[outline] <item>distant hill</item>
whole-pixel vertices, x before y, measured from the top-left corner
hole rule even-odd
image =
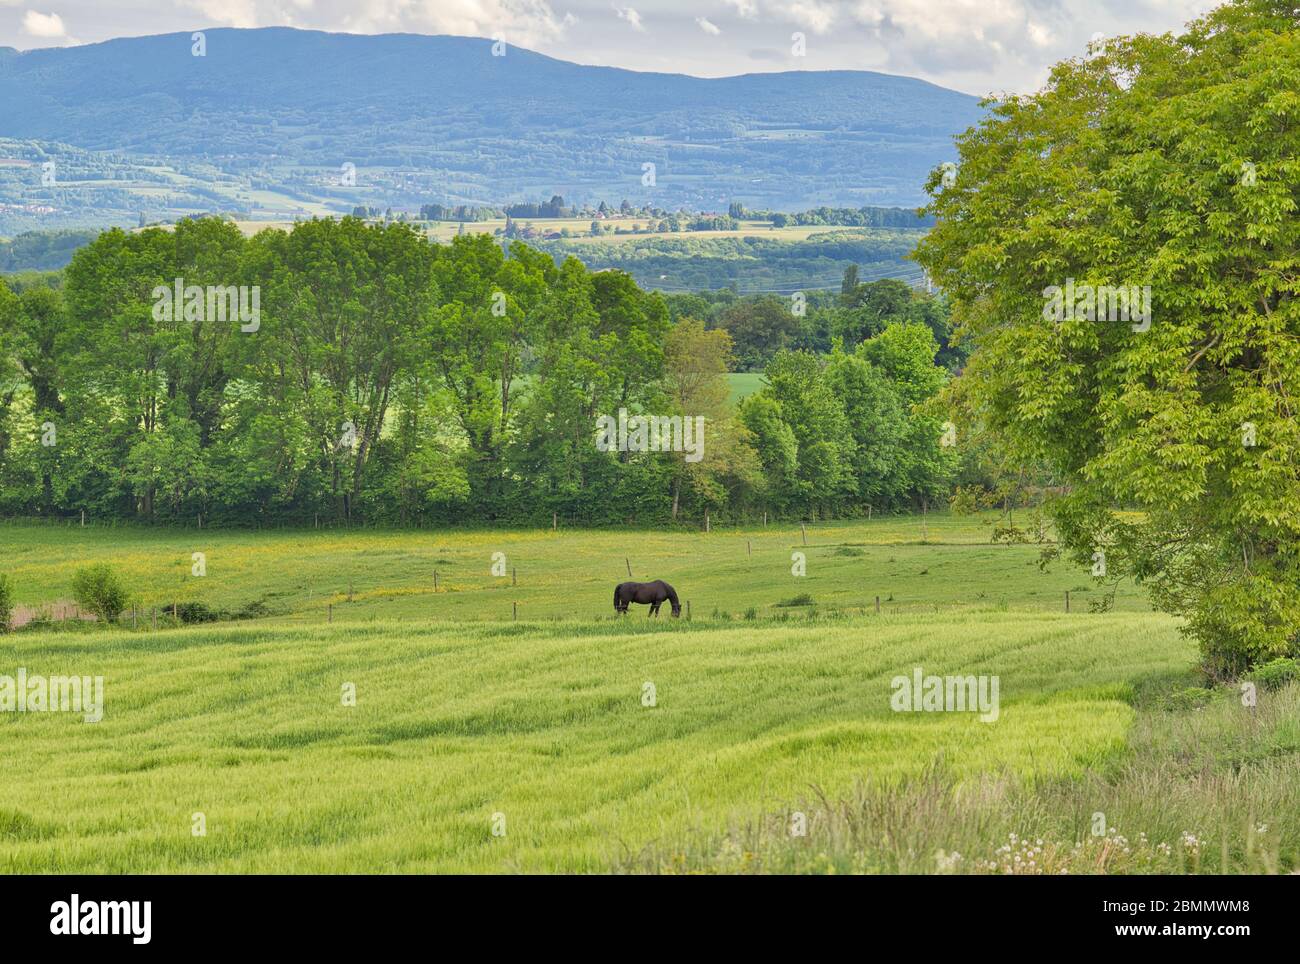
[[[50,232],[26,232],[13,239],[0,238],[0,274],[24,271],[47,271],[60,269],[68,263],[76,249],[94,240],[98,233],[94,230],[63,230]]]
[[[207,30],[205,57],[192,56],[189,33],[115,40],[93,45],[26,51],[0,47],[0,139],[57,143],[126,158],[168,158],[216,183],[237,178],[246,210],[284,197],[346,209],[352,204],[530,200],[559,193],[572,201],[627,198],[668,208],[723,209],[730,200],[788,211],[820,205],[918,204],[926,172],[955,155],[950,139],[981,116],[976,98],[914,79],[861,71],[767,73],[715,79],[576,65],[515,47],[496,57],[488,39],[400,34],[369,36],[270,28]],[[356,185],[339,176],[344,163],[356,165]],[[646,163],[655,165],[653,186],[642,185]]]

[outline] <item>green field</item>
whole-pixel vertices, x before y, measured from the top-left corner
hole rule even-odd
[[[735,406],[741,399],[759,392],[763,386],[763,374],[759,372],[733,372],[726,375],[729,388],[729,402]]]
[[[1092,579],[1066,567],[1040,572],[1036,547],[988,544],[986,521],[937,516],[808,527],[774,527],[704,533],[472,531],[391,533],[368,531],[244,532],[15,525],[0,527],[0,569],[14,578],[19,603],[38,606],[69,598],[72,573],[87,561],[108,561],[127,578],[147,616],[115,628],[71,623],[0,636],[0,673],[103,675],[105,718],[91,725],[72,713],[0,713],[0,872],[328,872],[538,871],[822,869],[930,870],[947,840],[996,853],[990,822],[970,809],[991,798],[962,791],[996,778],[1004,794],[1031,795],[998,811],[1078,833],[1092,808],[1131,814],[1131,834],[1200,812],[1202,823],[1182,828],[1223,846],[1217,867],[1275,869],[1295,863],[1299,836],[1296,716],[1264,703],[1248,729],[1231,702],[1205,689],[1212,712],[1165,708],[1163,694],[1191,686],[1195,652],[1170,618],[1150,612],[1140,592],[1122,589],[1111,612],[1089,612]],[[893,713],[890,679],[914,669],[999,677],[999,718],[987,724],[969,713]],[[848,801],[891,800],[916,821],[935,808],[913,798],[939,774],[954,801],[928,833],[864,842],[845,830]],[[691,620],[614,618],[610,595],[630,564],[637,579],[667,578],[691,604]],[[1152,753],[1164,760],[1170,740],[1185,739],[1200,776],[1165,772],[1135,801],[1125,782],[1147,734],[1164,732]],[[180,627],[152,613],[176,600],[228,611],[262,607],[263,617]],[[1215,767],[1227,767],[1244,803],[1218,811],[1199,800]],[[798,805],[814,817],[808,838],[754,833]],[[501,552],[519,580],[491,575],[492,553]],[[791,552],[806,553],[807,577],[791,575]],[[191,576],[192,552],[206,553],[207,576]],[[194,813],[204,814],[206,835],[192,834]]]
[[[989,544],[990,520],[934,515],[888,517],[861,524],[808,525],[805,538],[797,524],[697,532],[524,530],[408,533],[337,529],[246,532],[225,530],[14,526],[0,527],[3,568],[16,582],[19,602],[48,603],[70,598],[74,571],[88,562],[110,562],[128,576],[142,606],[163,609],[189,600],[232,611],[261,604],[286,623],[325,622],[332,603],[336,619],[511,619],[516,603],[520,619],[611,618],[613,584],[628,578],[668,580],[691,604],[693,617],[724,612],[739,616],[751,607],[768,616],[787,609],[777,604],[806,593],[818,607],[855,613],[873,610],[876,595],[889,613],[1006,607],[1035,612],[1063,612],[1065,591],[1072,592],[1072,607],[1085,611],[1103,588],[1084,571],[1061,565],[1040,572],[1038,546]],[[1116,610],[1147,611],[1145,597],[1132,584],[1123,584],[1115,595]],[[795,551],[806,554],[806,577],[791,575]],[[493,553],[502,553],[510,576],[492,576]],[[207,576],[192,577],[194,552],[204,552]]]

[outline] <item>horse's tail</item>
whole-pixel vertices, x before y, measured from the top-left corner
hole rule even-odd
[[[620,589],[622,588],[622,584],[620,584],[615,586],[613,597],[614,608],[616,612],[619,610],[620,594]]]

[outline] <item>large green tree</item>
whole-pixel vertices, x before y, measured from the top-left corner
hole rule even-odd
[[[339,518],[349,519],[383,430],[402,373],[410,370],[420,349],[434,294],[428,279],[432,250],[413,229],[396,223],[372,227],[350,216],[341,220],[323,219],[300,224],[292,232],[267,231],[257,236],[248,258],[250,274],[262,292],[263,317],[259,330],[246,335],[241,345],[256,392],[247,412],[268,447],[258,462],[262,473],[273,469],[280,477],[297,478],[311,466],[324,479]],[[273,411],[285,414],[269,423],[264,416]]]
[[[986,424],[1008,440],[1027,463],[1041,458],[1070,485],[1054,508],[1061,540],[1076,559],[1102,563],[1108,576],[1130,575],[1147,584],[1160,607],[1184,616],[1212,674],[1229,675],[1271,656],[1296,652],[1300,620],[1300,434],[1295,400],[1300,394],[1300,219],[1300,18],[1293,0],[1237,0],[1190,24],[1181,34],[1114,39],[1093,45],[1087,56],[1057,65],[1043,91],[993,104],[988,119],[962,137],[956,182],[942,188],[937,170],[929,183],[938,225],[920,247],[919,259],[951,297],[954,316],[975,345],[965,376],[968,422]]]

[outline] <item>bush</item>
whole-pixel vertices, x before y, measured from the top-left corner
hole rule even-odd
[[[803,593],[782,601],[773,604],[778,607],[799,607],[815,605],[815,601],[812,595],[807,593]]]
[[[1293,658],[1279,658],[1256,667],[1248,677],[1265,690],[1275,690],[1300,679],[1300,662]]]
[[[181,623],[186,624],[217,621],[223,615],[219,611],[213,610],[205,604],[200,602],[186,602],[176,605],[176,615]]]
[[[265,603],[264,598],[258,598],[249,602],[239,609],[231,613],[231,618],[236,620],[261,618],[273,614],[272,609]]]
[[[101,622],[112,622],[127,606],[127,591],[112,568],[105,564],[95,564],[78,570],[73,579],[73,594],[78,605],[85,611],[95,615]]]
[[[8,632],[11,624],[13,609],[13,583],[9,577],[0,572],[0,633]]]

